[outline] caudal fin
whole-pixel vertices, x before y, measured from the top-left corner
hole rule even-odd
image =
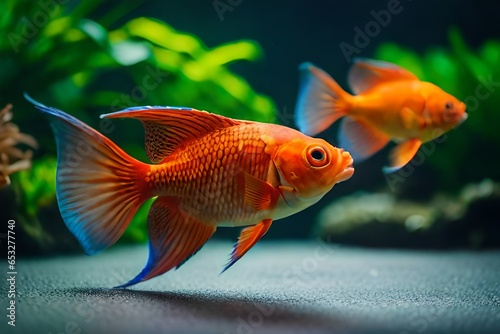
[[[351,96],[340,87],[337,82],[321,69],[309,63],[302,63],[299,68],[301,78],[298,98],[295,113],[295,121],[300,131],[305,134],[313,136],[326,129],[341,117],[346,116],[349,110],[349,103],[348,101]]]
[[[131,157],[110,140],[84,123],[69,115],[57,109],[46,106],[35,101],[26,94],[24,96],[48,117],[55,135],[58,155],[57,176],[57,198],[60,211],[66,225],[78,240],[87,254],[93,254],[103,250],[117,241],[129,224],[139,207],[148,197],[141,176],[147,173],[148,165],[138,161]]]

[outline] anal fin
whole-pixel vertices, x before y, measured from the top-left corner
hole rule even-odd
[[[216,230],[216,226],[204,224],[198,221],[194,218],[180,211],[178,204],[176,199],[171,197],[159,197],[154,202],[151,207],[148,218],[149,246],[149,257],[148,262],[144,269],[133,280],[115,288],[124,288],[155,277],[183,264],[186,260],[200,249]]]
[[[252,247],[253,247],[268,230],[272,223],[272,219],[264,219],[264,220],[255,225],[243,229],[238,239],[237,243],[234,247],[231,256],[230,261],[226,265],[221,273],[222,273],[231,267],[235,263]]]
[[[342,121],[338,137],[339,141],[339,146],[350,153],[355,163],[358,163],[368,158],[380,150],[390,141],[390,137],[386,134],[360,120],[356,120],[350,117],[345,117]]]
[[[418,139],[411,139],[400,144],[395,147],[391,150],[389,158],[390,160],[390,166],[384,167],[383,172],[387,174],[392,173],[398,170],[407,164],[414,157],[421,145],[422,141]]]

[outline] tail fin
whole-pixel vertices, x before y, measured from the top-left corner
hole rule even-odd
[[[57,176],[57,198],[60,211],[66,225],[78,240],[87,254],[93,254],[103,250],[117,241],[129,224],[137,210],[147,197],[145,185],[141,176],[147,172],[149,166],[132,158],[110,140],[87,125],[73,117],[59,110],[40,104],[25,94],[25,97],[48,117],[56,138],[58,155]]]
[[[295,121],[300,131],[307,135],[313,136],[328,128],[332,124],[340,118],[347,115],[349,108],[349,99],[351,95],[344,91],[333,78],[330,77],[327,73],[310,63],[302,63],[299,68],[301,79],[295,114]]]

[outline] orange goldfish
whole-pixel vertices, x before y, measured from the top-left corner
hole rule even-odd
[[[384,168],[384,173],[390,173],[396,171],[408,163],[414,156],[423,143],[433,140],[462,122],[467,118],[465,104],[432,83],[420,81],[414,74],[394,64],[382,61],[363,59],[357,59],[349,72],[348,83],[356,95],[352,95],[343,90],[335,80],[322,70],[309,63],[305,63],[300,66],[301,76],[301,87],[296,108],[295,119],[300,131],[308,135],[315,135],[326,129],[337,120],[343,117],[338,137],[339,146],[350,152],[355,162],[359,162],[369,157],[383,148],[391,139],[398,143],[390,153],[390,165]]]
[[[157,196],[150,209],[148,217],[149,247],[149,259],[144,269],[133,279],[118,288],[123,288],[152,278],[180,266],[210,238],[218,226],[245,226],[226,266],[225,271],[245,254],[269,229],[273,220],[289,216],[316,203],[337,183],[349,179],[354,171],[350,154],[329,144],[323,140],[312,138],[284,126],[232,119],[202,111],[181,107],[137,107],[101,116],[101,118],[136,118],[144,125],[146,153],[153,164],[143,163],[131,157],[108,138],[77,119],[57,109],[45,106],[26,96],[35,106],[48,116],[56,138],[58,154],[57,181],[57,197],[60,211],[68,228],[76,237],[87,254],[94,254],[112,245],[120,237],[143,202],[149,198]]]

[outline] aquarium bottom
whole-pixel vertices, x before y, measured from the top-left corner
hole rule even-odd
[[[135,277],[147,261],[146,245],[124,248],[116,247],[95,256],[72,256],[41,259],[18,259],[16,287],[16,327],[9,326],[4,314],[0,333],[25,332],[70,333],[367,333],[500,333],[500,251],[470,252],[437,252],[355,249],[321,243],[261,242],[223,275],[219,275],[233,244],[215,241],[208,243],[199,253],[178,270],[137,285],[128,290],[110,289]],[[0,308],[6,312],[6,304]]]

